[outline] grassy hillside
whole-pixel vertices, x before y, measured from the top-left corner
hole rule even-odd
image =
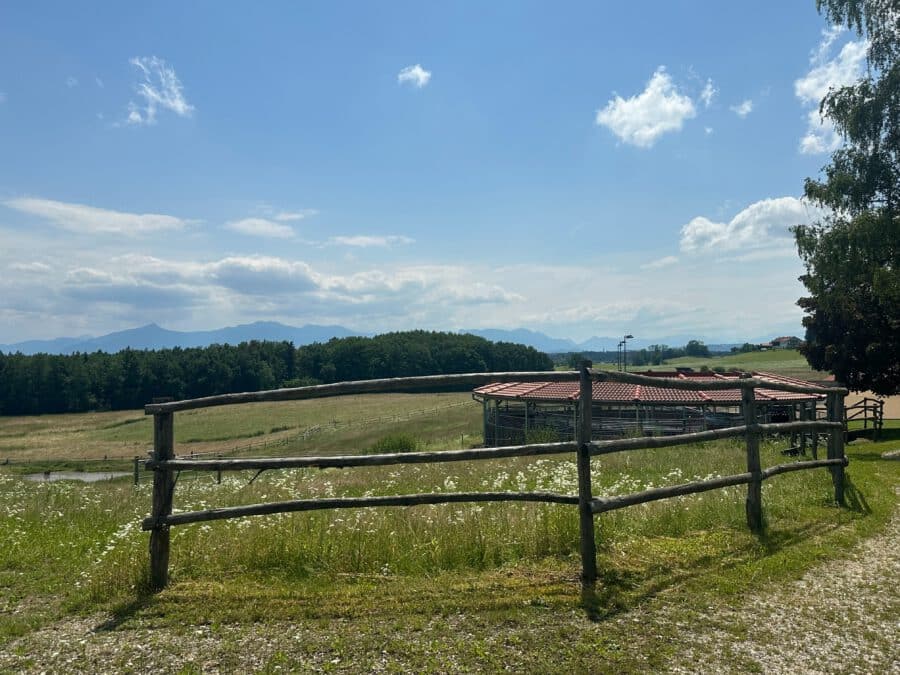
[[[251,404],[186,411],[176,415],[175,432],[180,452],[239,452],[259,454],[270,447],[279,454],[291,454],[308,448],[313,437],[317,440],[316,447],[327,453],[352,453],[369,446],[384,433],[413,431],[423,442],[459,447],[461,435],[481,435],[481,407],[473,402],[469,393],[438,393],[434,394],[375,394],[292,402]],[[15,417],[0,417],[0,462],[45,461],[58,458],[87,459],[143,457],[152,446],[152,418],[139,411]]]
[[[805,358],[797,350],[770,350],[770,351],[735,354],[706,358],[684,357],[669,360],[664,365],[649,367],[654,370],[660,370],[671,369],[675,367],[691,367],[698,370],[705,366],[711,369],[719,367],[729,370],[735,369],[753,371],[768,371],[802,379],[821,380],[829,375],[811,369]],[[644,367],[632,367],[636,371],[644,370]]]

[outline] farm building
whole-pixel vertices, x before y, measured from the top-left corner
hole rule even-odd
[[[592,437],[598,439],[645,435],[671,435],[739,425],[743,423],[740,389],[715,391],[690,391],[603,381],[593,383]],[[483,404],[484,446],[512,445],[527,442],[573,441],[579,416],[579,386],[577,382],[490,383],[473,390],[473,398]],[[772,422],[815,418],[819,396],[764,389],[755,389],[759,422]],[[670,372],[648,371],[642,375],[708,381],[730,379],[737,381],[740,374],[699,373],[679,371]],[[752,375],[767,381],[809,385],[799,380],[765,372],[757,372]]]

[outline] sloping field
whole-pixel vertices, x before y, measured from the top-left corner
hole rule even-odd
[[[423,443],[446,443],[450,448],[473,442],[473,435],[481,435],[481,407],[473,401],[469,392],[426,394],[373,394],[303,401],[226,406],[178,413],[175,429],[179,455],[194,452],[215,452],[249,454],[293,454],[311,447],[310,438],[315,437],[317,451],[327,453],[359,451],[369,446],[385,433],[403,433],[412,430]],[[0,417],[0,462],[45,461],[55,459],[88,459],[145,457],[152,444],[152,417],[137,411],[19,417]]]
[[[691,367],[698,370],[705,366],[711,369],[718,367],[728,370],[735,369],[751,371],[769,371],[792,377],[808,380],[822,380],[828,378],[830,374],[813,370],[802,355],[797,350],[770,350],[763,352],[752,352],[705,358],[683,357],[667,361],[665,366],[654,366],[653,369],[658,370],[675,367]],[[644,369],[635,367],[635,371]]]

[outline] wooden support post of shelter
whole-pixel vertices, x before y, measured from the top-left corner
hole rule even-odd
[[[845,428],[835,429],[830,431],[828,446],[828,459],[844,459],[844,440]],[[845,418],[843,395],[836,393],[828,393],[827,398],[827,408],[829,421],[843,422]],[[841,505],[845,504],[844,491],[844,466],[841,464],[830,467],[834,489],[835,502]]]
[[[580,365],[580,378],[579,407],[580,419],[576,430],[578,487],[580,530],[580,550],[582,562],[582,586],[593,586],[597,578],[596,555],[592,502],[590,441],[592,434],[592,383],[593,379],[589,371],[592,365],[591,361],[583,360]]]
[[[763,524],[761,492],[762,478],[759,444],[759,433],[753,429],[757,424],[757,418],[754,387],[745,385],[741,387],[742,395],[742,408],[744,423],[748,427],[746,433],[747,465],[747,471],[751,476],[751,480],[748,484],[746,503],[746,515],[749,528],[756,533],[762,532]]]
[[[169,525],[163,522],[165,518],[171,515],[174,489],[174,474],[171,468],[158,468],[154,470],[153,495],[151,517],[156,522],[151,530],[150,543],[150,585],[155,591],[164,588],[168,582],[168,567],[170,544],[170,536]],[[174,459],[174,412],[159,412],[154,414],[154,439],[153,460],[157,462]],[[173,399],[159,400],[155,398],[154,403],[169,401]]]
[[[808,431],[802,431],[799,436],[800,441],[799,448],[799,453],[804,456],[807,454],[807,447]],[[809,421],[809,407],[805,402],[800,404],[799,415],[801,421]]]

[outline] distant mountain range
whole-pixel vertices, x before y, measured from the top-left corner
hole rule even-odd
[[[256,322],[247,324],[206,331],[172,331],[153,324],[137,328],[120,331],[97,337],[85,336],[70,338],[66,337],[49,340],[33,340],[7,345],[0,345],[0,351],[7,352],[66,354],[101,351],[112,353],[128,348],[143,350],[174,348],[204,347],[213,344],[238,344],[249,340],[272,341],[289,341],[298,346],[318,342],[323,342],[335,337],[347,337],[359,334],[341,326],[306,325],[301,327],[294,327],[275,322]]]
[[[128,348],[140,350],[149,349],[203,347],[212,344],[238,344],[249,340],[293,342],[297,346],[357,335],[366,335],[338,325],[307,325],[296,327],[274,322],[262,321],[214,330],[196,331],[173,331],[153,324],[99,336],[64,337],[47,340],[32,340],[11,344],[0,344],[0,351],[7,353],[20,352],[24,354],[48,353],[53,354],[89,353],[99,351],[112,353]],[[501,341],[527,345],[546,353],[601,351],[616,351],[620,338],[594,336],[580,343],[568,339],[554,338],[540,332],[522,328],[513,330],[493,329],[475,329],[458,331],[483,337],[492,341]],[[652,340],[634,339],[628,341],[629,350],[645,348],[653,344],[684,345],[690,338],[682,336],[671,336]],[[728,351],[735,343],[708,345],[712,351]]]
[[[576,342],[570,339],[552,338],[542,333],[526,329],[505,330],[499,329],[473,329],[460,332],[470,333],[494,341],[512,342],[528,345],[549,354],[571,352],[616,352],[622,338],[594,336],[582,342]],[[678,347],[682,346],[695,337],[677,336],[670,336],[662,338],[646,339],[634,338],[627,341],[628,350],[637,350],[657,344]],[[743,343],[706,344],[714,352],[728,352],[733,347]]]

